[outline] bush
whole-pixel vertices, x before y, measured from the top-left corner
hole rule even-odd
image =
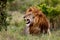
[[[60,13],[59,8],[58,11],[56,7],[52,7],[45,4],[41,4],[41,5],[36,6],[41,10],[43,11],[43,12],[49,19],[52,24],[52,28],[55,28],[55,26],[54,26],[57,20],[56,20]],[[58,25],[57,23],[56,25]]]

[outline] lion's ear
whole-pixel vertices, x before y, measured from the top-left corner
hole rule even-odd
[[[30,8],[29,11],[30,12],[33,10]]]
[[[32,11],[31,7],[30,9],[27,9],[26,14],[28,12],[32,12]]]
[[[41,18],[43,16],[43,12],[41,11],[40,10],[38,14]]]

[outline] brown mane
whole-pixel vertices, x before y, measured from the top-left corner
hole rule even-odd
[[[35,16],[34,21],[34,23],[29,26],[29,30],[30,34],[38,34],[43,33],[43,29],[45,34],[46,33],[48,32],[48,28],[50,31],[50,24],[46,16],[42,11],[35,7],[31,7],[27,9],[26,14],[31,14],[28,12],[33,12],[31,13]]]

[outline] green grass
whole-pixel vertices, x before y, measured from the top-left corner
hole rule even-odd
[[[24,27],[25,27],[25,25],[24,21],[22,21],[18,24],[20,24],[19,27],[12,25],[8,26],[8,31],[7,32],[5,31],[1,31],[0,34],[0,40],[8,40],[6,39],[11,40],[60,40],[60,30],[54,31],[51,32],[51,36],[46,35],[48,34],[42,35],[44,34],[40,35],[34,35],[36,36],[28,35],[22,35],[21,32],[22,32]]]
[[[8,34],[10,39],[12,40],[60,40],[60,30],[54,31],[51,32],[51,36],[50,36],[47,34],[43,35],[43,34],[32,36],[33,35],[29,35],[25,36],[27,35],[22,35],[21,33],[23,29],[25,26],[24,22],[22,21],[19,23],[22,25],[18,25],[21,27],[17,27],[11,26],[14,27],[13,29],[11,28],[8,29]],[[12,38],[10,38],[10,37],[11,37]]]
[[[25,26],[25,23],[22,18],[21,21],[18,23],[14,22],[16,23],[9,25],[7,29],[8,31],[7,32],[3,30],[0,32],[0,40],[60,40],[60,30],[55,31],[51,31],[51,36],[46,35],[48,34],[44,35],[43,34],[41,35],[42,34],[38,35],[33,35],[35,36],[29,35],[23,35],[23,30]]]

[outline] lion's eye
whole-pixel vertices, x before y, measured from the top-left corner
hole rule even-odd
[[[25,17],[26,16],[22,17],[25,18]]]

